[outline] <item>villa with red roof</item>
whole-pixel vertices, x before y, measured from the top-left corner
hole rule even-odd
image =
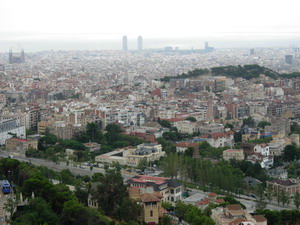
[[[160,219],[167,212],[161,205],[162,202],[170,202],[174,204],[177,200],[182,200],[182,188],[181,184],[170,178],[161,177],[143,176],[134,176],[126,182],[129,184],[128,191],[129,189],[129,195],[131,198],[141,202],[142,210],[142,216],[145,223],[150,224],[158,224]]]
[[[182,200],[182,185],[173,179],[164,177],[143,176],[139,175],[133,177],[126,182],[129,184],[129,189],[138,187],[142,193],[156,193],[162,196],[162,201],[173,203],[177,201]]]

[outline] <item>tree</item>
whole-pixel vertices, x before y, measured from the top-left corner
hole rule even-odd
[[[90,181],[94,182],[98,182],[101,181],[101,178],[102,180],[104,175],[102,173],[98,172],[94,173],[92,176],[92,180]]]
[[[30,129],[26,129],[26,136],[32,135],[36,134],[36,131]]]
[[[157,122],[163,127],[167,128],[171,128],[171,123],[169,121],[165,120],[160,120],[160,118]]]
[[[166,175],[172,177],[172,178],[177,177],[177,173],[179,168],[179,158],[177,154],[175,153],[169,153],[168,156],[163,159],[164,163],[163,164]]]
[[[294,203],[297,209],[299,209],[300,203],[300,193],[298,192],[296,192],[294,198]]]
[[[96,190],[93,190],[92,193],[93,198],[97,200],[99,205],[105,213],[107,215],[111,216],[116,214],[116,211],[122,202],[123,198],[127,196],[128,196],[127,188],[124,184],[123,179],[120,173],[120,171],[114,170],[107,170],[105,175],[101,178],[100,176],[100,181],[98,186],[97,186]]]
[[[268,185],[266,192],[266,196],[270,204],[272,199],[273,197],[273,193],[274,195],[273,190],[273,189],[271,185]]]
[[[196,122],[198,120],[194,117],[191,116],[187,117],[184,119],[187,120],[191,122]]]
[[[257,126],[263,129],[266,127],[264,126],[268,126],[272,124],[266,121],[260,121]]]
[[[149,162],[148,162],[147,158],[144,158],[140,160],[137,166],[137,168],[143,171],[149,166]]]
[[[106,127],[106,129],[107,133],[105,133],[105,137],[108,144],[111,144],[119,140],[120,138],[120,137],[122,130],[119,125],[113,124],[108,124]]]
[[[243,128],[245,126],[254,127],[255,126],[255,122],[253,118],[251,116],[247,117],[249,118],[243,119],[243,126],[242,124]]]
[[[74,184],[74,178],[75,180],[74,176],[69,169],[64,169],[60,171],[61,181],[63,184],[67,184],[72,185]]]
[[[128,198],[130,197],[124,197],[122,201],[120,206],[117,211],[118,219],[121,220],[128,222],[131,221],[139,221],[139,215],[141,210],[141,206],[137,204],[137,202],[132,199]]]
[[[104,225],[108,223],[107,221],[97,210],[88,208],[83,206],[82,204],[75,200],[71,200],[64,203],[63,210],[61,217],[61,224],[68,225],[80,225],[84,224],[91,225]]]
[[[299,159],[299,155],[300,151],[299,150],[296,146],[297,145],[291,144],[293,145],[288,145],[284,148],[283,155],[284,160],[288,161],[292,161],[298,159]]]
[[[242,134],[239,130],[239,132],[235,132],[234,135],[234,142],[237,143],[242,141]]]
[[[98,125],[99,124],[97,124],[93,122],[94,123],[88,123],[86,126],[86,134],[90,141],[100,143],[102,143],[103,139],[103,135]]]
[[[288,201],[289,196],[287,194],[284,190],[281,190],[280,193],[280,197],[283,207]]]
[[[14,225],[39,225],[44,224],[53,225],[57,225],[59,224],[58,220],[58,216],[53,212],[49,204],[44,200],[39,198],[35,198],[35,199],[30,200],[29,205],[25,206],[25,210],[19,215],[17,217],[11,224]]]
[[[229,123],[226,123],[225,126],[225,128],[233,129],[234,128],[233,124]]]
[[[166,215],[165,214],[161,220],[160,225],[172,225],[173,224],[172,219],[170,216]]]

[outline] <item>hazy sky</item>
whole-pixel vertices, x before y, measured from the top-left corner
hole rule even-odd
[[[67,38],[74,40],[93,40],[117,38],[125,34],[130,38],[141,35],[145,38],[177,37],[211,37],[253,39],[260,39],[272,37],[279,38],[300,38],[300,26],[298,0],[179,0],[53,0],[0,0],[0,41],[14,41],[41,40],[48,38],[55,40]]]

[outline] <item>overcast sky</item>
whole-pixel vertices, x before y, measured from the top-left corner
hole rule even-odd
[[[11,40],[28,40],[49,38],[58,39],[71,36],[73,40],[80,39],[99,39],[120,38],[123,34],[134,37],[141,35],[146,38],[183,37],[227,37],[257,38],[276,37],[291,38],[300,36],[300,25],[298,0],[179,0],[54,0],[0,0],[0,41]]]

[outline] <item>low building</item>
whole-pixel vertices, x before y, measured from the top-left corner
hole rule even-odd
[[[241,144],[241,148],[243,149],[245,156],[251,155],[255,152],[254,151],[255,144],[246,142],[242,142]]]
[[[286,180],[288,177],[288,172],[283,168],[285,167],[276,167],[278,168],[270,169],[267,171],[268,176],[275,178],[280,179]]]
[[[128,152],[128,153],[126,156],[126,164],[130,166],[138,166],[141,161],[143,160],[147,160],[147,162],[151,162],[157,160],[158,160],[166,154],[164,153],[166,152],[162,151],[162,147],[161,144],[153,144],[146,143],[138,145],[136,149],[132,151]]]
[[[204,198],[201,200],[195,203],[195,204],[198,208],[202,210],[206,208],[209,204],[220,204],[225,202],[224,199],[219,199],[217,198],[217,194],[215,193],[209,193],[206,198]]]
[[[259,144],[255,146],[254,149],[254,153],[258,153],[264,156],[269,156],[270,154],[270,150],[268,144]]]
[[[88,143],[84,143],[84,145],[90,152],[97,151],[101,149],[101,144],[99,144],[95,142],[90,142]]]
[[[234,205],[229,205],[225,208],[221,207],[218,207],[214,209],[212,209],[212,213],[211,217],[215,223],[217,225],[267,225],[267,219],[263,216],[259,215],[255,216],[253,216],[245,210],[243,210],[239,204],[232,204]]]
[[[192,133],[196,132],[196,122],[192,122],[188,120],[182,120],[184,121],[179,121],[175,123],[175,127],[176,127],[179,133],[188,134],[194,134]]]
[[[294,196],[296,192],[300,192],[300,180],[294,179],[280,180],[282,179],[276,179],[274,180],[268,181],[266,182],[267,186],[267,189],[270,185],[272,188],[273,192],[278,193],[279,193],[282,191],[286,192],[289,196]]]
[[[200,132],[201,135],[216,133],[220,133],[224,132],[224,126],[223,124],[211,123],[212,124],[199,125],[196,130],[196,132]]]
[[[269,145],[270,155],[274,156],[278,156],[282,155],[283,151],[285,147],[285,145],[284,141],[280,142],[272,142],[267,145]]]
[[[266,168],[267,169],[273,166],[274,162],[274,157],[269,155],[270,156],[266,156],[259,153],[255,153],[253,154],[249,156],[248,156],[246,160],[254,164],[257,163],[259,163],[260,164],[262,168]]]
[[[127,153],[133,151],[134,149],[129,148],[125,148],[123,149],[116,149],[113,151],[100,155],[99,155],[95,157],[95,161],[98,163],[111,164],[115,162],[116,163],[118,163],[122,165],[126,165],[126,157]]]
[[[14,138],[10,138],[5,141],[5,147],[10,150],[15,150],[19,151],[24,152],[30,148],[38,150],[38,141],[33,139],[28,139]]]
[[[223,158],[224,160],[229,161],[230,159],[243,160],[244,160],[245,156],[244,157],[244,153],[242,149],[228,149],[224,151],[223,152]]]
[[[233,134],[235,134],[231,131],[227,131],[229,132],[221,132],[208,134],[200,136],[199,138],[208,142],[211,146],[216,148],[221,147],[229,146],[230,147],[234,145],[234,138]]]
[[[198,143],[186,142],[179,142],[181,143],[177,143],[176,146],[176,152],[184,152],[189,148],[197,149],[199,148],[199,144]]]

